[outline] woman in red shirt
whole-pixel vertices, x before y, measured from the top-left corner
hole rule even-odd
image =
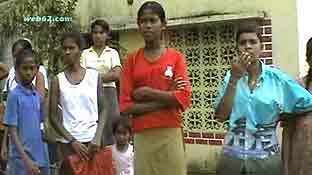
[[[139,30],[144,39],[145,43],[144,47],[129,55],[122,71],[121,82],[120,109],[122,113],[131,116],[132,120],[134,135],[135,161],[135,171],[136,175],[186,175],[186,167],[183,143],[183,136],[181,130],[181,113],[191,105],[191,89],[189,80],[183,55],[173,48],[166,48],[161,44],[161,40],[163,32],[166,28],[165,11],[159,3],[152,1],[147,1],[139,8],[137,19]]]

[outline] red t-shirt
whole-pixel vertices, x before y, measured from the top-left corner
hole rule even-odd
[[[141,116],[132,119],[133,129],[134,132],[141,132],[145,129],[152,128],[177,128],[181,127],[181,112],[190,106],[191,102],[191,88],[184,58],[182,54],[173,48],[168,48],[162,56],[155,62],[148,62],[144,56],[144,49],[140,48],[137,52],[129,55],[126,62],[123,66],[121,78],[120,101],[120,108],[121,112],[125,111],[135,104],[132,94],[136,88],[145,86],[165,91],[169,90],[173,83],[175,78],[181,77],[188,82],[184,90],[177,90],[173,92],[174,95],[180,104],[181,108],[175,108],[175,107],[163,109],[157,111],[146,113]]]

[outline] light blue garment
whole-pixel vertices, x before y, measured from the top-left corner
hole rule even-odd
[[[18,133],[20,137],[22,145],[25,151],[36,164],[40,167],[49,167],[49,163],[46,148],[42,139],[42,133],[40,129],[40,123],[44,121],[43,101],[41,95],[34,88],[34,86],[32,90],[26,88],[19,84],[9,94],[6,108],[4,120],[4,124],[10,126],[14,126],[18,129]],[[10,147],[10,159],[21,159],[21,156],[17,149],[15,143],[11,142]]]
[[[261,63],[262,72],[257,82],[256,87],[252,92],[248,86],[248,75],[247,73],[238,81],[236,89],[232,111],[229,117],[229,132],[225,138],[225,149],[229,149],[232,155],[249,158],[247,150],[254,150],[255,148],[250,148],[252,144],[257,146],[256,142],[261,142],[257,148],[261,153],[261,149],[265,149],[268,145],[272,147],[268,150],[264,150],[268,153],[266,154],[259,155],[255,157],[265,158],[274,154],[269,151],[275,150],[275,154],[279,150],[276,146],[276,126],[281,113],[291,113],[312,111],[312,95],[295,81],[280,70]],[[231,76],[229,70],[224,79],[224,83],[214,104],[215,108],[218,106],[226,90]],[[233,148],[235,137],[241,137],[244,136],[251,135],[256,140],[249,144],[247,143],[252,141],[246,137],[246,141],[240,141],[240,150]],[[265,132],[269,132],[271,138],[265,145],[263,142],[262,130],[265,128]],[[240,120],[244,120],[243,124],[238,124]],[[236,131],[242,129],[246,131]],[[272,127],[266,127],[267,125]]]
[[[277,137],[276,132],[276,122],[269,125],[257,125],[257,131],[253,133],[245,127],[246,122],[246,118],[242,118],[236,121],[237,127],[230,128],[229,132],[226,135],[224,142],[224,154],[235,157],[241,159],[264,159],[276,154],[280,152],[280,148]]]

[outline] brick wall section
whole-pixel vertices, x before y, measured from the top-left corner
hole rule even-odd
[[[225,135],[225,133],[219,133],[221,132],[216,133],[212,132],[190,132],[184,131],[184,139],[185,143],[190,144],[202,144],[217,145],[221,145],[223,144],[223,140]]]
[[[196,144],[215,145],[222,145],[225,134],[226,133],[214,132],[192,132],[184,131],[184,139],[185,143],[190,144]],[[271,19],[265,19],[260,21],[259,22],[259,31],[261,32],[262,40],[263,47],[261,55],[262,61],[266,64],[273,64],[272,53],[272,30]]]
[[[271,19],[266,19],[259,21],[259,31],[261,32],[263,48],[262,50],[261,57],[264,62],[264,63],[269,64],[273,64],[272,55],[272,28]]]

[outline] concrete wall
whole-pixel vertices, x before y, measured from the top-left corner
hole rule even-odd
[[[299,76],[299,58],[298,38],[297,19],[296,0],[217,0],[158,0],[165,8],[169,22],[182,18],[181,24],[186,23],[194,17],[206,16],[208,21],[221,21],[230,18],[231,14],[235,18],[243,18],[248,16],[248,14],[256,14],[260,12],[264,13],[266,18],[272,19],[272,37],[273,63],[277,65],[292,76]],[[121,30],[124,28],[134,28],[136,21],[136,14],[139,7],[145,0],[134,0],[133,5],[128,5],[127,0],[120,0],[116,1],[108,0],[87,1],[83,0],[79,0],[79,4],[77,10],[78,19],[84,30],[87,31],[90,25],[90,21],[98,17],[106,19],[111,24],[113,28],[120,31],[120,44],[130,52],[144,45],[143,41],[135,29],[127,30]],[[216,164],[220,157],[221,146],[212,146],[192,144],[188,144],[186,152],[189,169],[193,171],[204,172],[214,172]]]
[[[272,19],[273,31],[273,55],[274,63],[278,65],[285,71],[294,76],[298,76],[299,72],[298,51],[298,38],[297,19],[296,0],[221,0],[196,0],[192,1],[186,0],[158,0],[165,8],[169,19],[195,16],[219,14],[240,14],[248,12],[252,13],[260,11],[264,11],[268,17]],[[130,23],[135,24],[137,10],[144,0],[132,0],[134,1],[133,5],[128,5],[127,0],[120,0],[116,1],[106,0],[95,0],[91,1],[79,0],[78,6],[76,11],[78,16],[78,20],[82,26],[84,30],[88,30],[90,22],[91,21],[96,18],[103,18],[109,21],[113,27],[118,28]],[[141,46],[142,41],[136,41],[138,40],[136,36],[126,36],[135,34],[132,32],[121,32],[120,37],[122,45],[130,50],[131,50],[136,46]],[[133,43],[129,38],[134,38]]]
[[[306,51],[306,44],[308,40],[312,37],[312,23],[310,22],[311,20],[312,13],[311,9],[310,9],[312,5],[312,1],[308,0],[297,0],[297,4],[298,10],[297,9],[298,17],[298,23],[299,43],[299,57],[300,75],[303,76],[307,73],[308,67],[305,60],[306,60],[306,55],[305,57]]]

